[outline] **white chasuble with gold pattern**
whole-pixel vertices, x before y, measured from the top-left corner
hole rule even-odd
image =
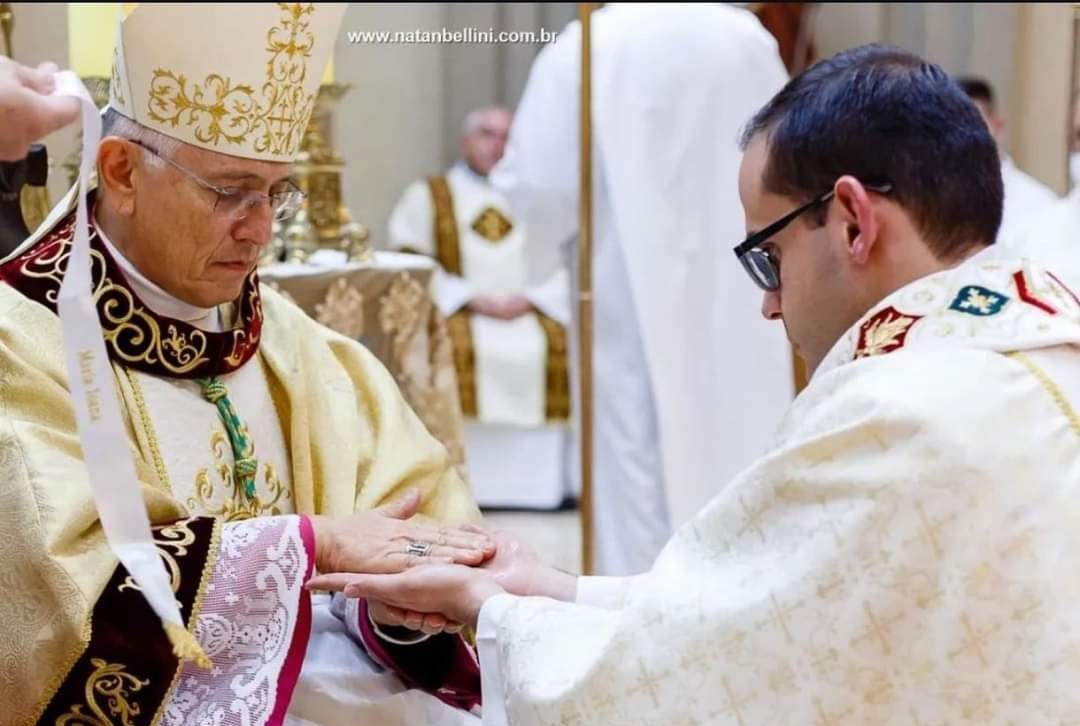
[[[839,340],[788,413],[774,448],[733,480],[667,544],[650,572],[631,578],[582,578],[575,604],[500,595],[485,604],[479,622],[486,724],[525,726],[648,724],[792,724],[969,725],[1074,723],[1080,721],[1080,581],[1073,555],[1080,547],[1080,301],[1052,275],[1027,262],[996,260],[983,253],[956,268],[915,281],[884,299]]]

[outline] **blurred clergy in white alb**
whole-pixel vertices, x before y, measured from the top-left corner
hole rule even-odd
[[[476,109],[466,117],[460,143],[462,158],[448,172],[415,182],[406,189],[388,222],[391,248],[433,256],[443,269],[436,286],[436,302],[447,317],[453,342],[461,405],[466,418],[466,456],[474,496],[481,506],[556,508],[569,492],[566,461],[569,441],[570,392],[567,353],[567,328],[570,318],[569,277],[561,265],[534,282],[525,255],[526,240],[535,234],[513,210],[504,196],[489,183],[487,175],[503,154],[511,117],[507,108],[489,107]]]
[[[740,152],[733,140],[752,113],[783,85],[786,75],[775,40],[749,12],[719,5],[616,5],[597,10],[593,19],[594,353],[596,563],[598,575],[632,574],[648,568],[671,532],[716,494],[716,487],[766,449],[793,394],[791,355],[783,330],[760,319],[760,296],[733,262],[731,248],[744,234],[736,187]],[[578,229],[579,153],[580,27],[574,22],[538,55],[512,126],[506,154],[492,174],[493,181],[529,224],[529,271],[538,276],[577,255],[567,249]]]

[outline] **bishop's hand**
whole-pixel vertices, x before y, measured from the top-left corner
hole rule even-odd
[[[436,563],[457,563],[469,565],[479,565],[494,554],[495,546],[491,539],[477,530],[441,525],[414,517],[419,508],[421,498],[419,492],[413,491],[401,499],[373,510],[360,512],[345,517],[311,516],[316,542],[316,569],[320,572],[387,573],[399,572],[418,565]]]

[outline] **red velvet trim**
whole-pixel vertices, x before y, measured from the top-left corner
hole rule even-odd
[[[1052,315],[1056,315],[1057,311],[1048,304],[1038,299],[1032,295],[1028,288],[1026,279],[1022,270],[1014,273],[1013,278],[1017,287],[1018,295],[1021,300],[1046,312]]]
[[[469,711],[481,704],[481,685],[479,665],[470,648],[460,636],[447,634],[435,636],[419,644],[403,646],[385,642],[375,633],[368,618],[367,600],[360,600],[358,610],[358,624],[361,637],[371,656],[396,674],[407,688],[424,690],[450,706]]]

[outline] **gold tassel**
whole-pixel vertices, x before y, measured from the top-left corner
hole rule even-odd
[[[172,646],[174,655],[182,661],[191,661],[204,670],[209,670],[213,664],[193,635],[184,628],[174,623],[163,621],[164,628]]]

